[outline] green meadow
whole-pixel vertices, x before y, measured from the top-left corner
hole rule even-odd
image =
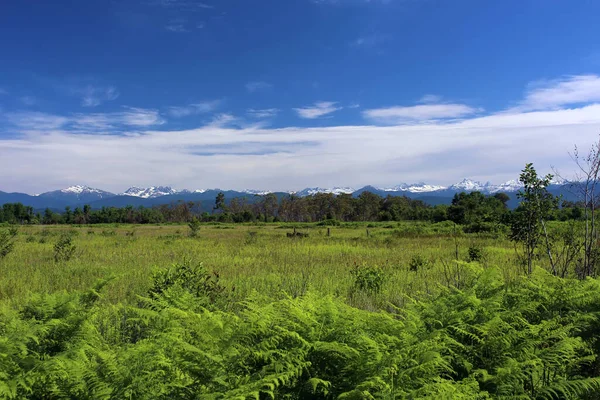
[[[85,290],[101,279],[112,278],[104,290],[106,300],[114,303],[132,300],[147,289],[155,270],[186,261],[202,264],[210,272],[218,273],[222,284],[233,290],[235,300],[243,300],[254,291],[274,297],[303,295],[309,289],[319,293],[343,298],[354,306],[371,309],[386,302],[401,305],[406,297],[414,297],[435,292],[438,286],[461,285],[459,272],[470,269],[469,248],[478,248],[482,256],[475,263],[483,267],[491,265],[499,268],[509,277],[520,275],[524,271],[516,267],[515,245],[500,235],[463,234],[460,226],[449,223],[394,222],[390,223],[358,223],[329,227],[307,224],[230,225],[222,224],[203,225],[197,237],[190,237],[188,225],[152,225],[60,226],[24,226],[19,229],[14,251],[2,261],[3,278],[0,284],[0,300],[5,301],[19,301],[31,293],[51,293],[64,290]],[[355,291],[352,271],[364,267],[374,269],[382,275],[381,288],[366,298]],[[71,236],[75,250],[70,260],[55,262],[54,245],[62,235]],[[287,237],[294,229],[308,237]]]
[[[464,233],[462,227],[450,222],[379,222],[375,223],[247,224],[202,223],[194,234],[188,225],[26,225],[11,229],[11,249],[0,261],[0,399],[504,399],[600,399],[600,344],[596,335],[600,327],[600,282],[591,276],[580,280],[573,269],[553,276],[542,251],[535,254],[533,271],[529,275],[520,250],[501,228],[495,233]],[[568,254],[569,244],[557,238],[553,249],[558,265]],[[572,222],[555,222],[547,224],[554,239],[573,226]]]

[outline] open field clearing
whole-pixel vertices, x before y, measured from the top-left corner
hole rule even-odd
[[[202,225],[198,237],[190,238],[188,225],[140,226],[119,225],[98,227],[28,226],[20,228],[14,251],[2,261],[3,278],[0,282],[0,298],[4,301],[18,301],[31,292],[50,293],[63,290],[82,290],[91,287],[100,279],[113,278],[104,290],[106,302],[130,301],[148,288],[153,271],[183,262],[202,263],[208,271],[218,273],[223,285],[234,290],[234,298],[242,300],[254,291],[274,297],[301,295],[310,289],[322,294],[339,296],[360,307],[372,308],[372,302],[402,304],[406,296],[412,297],[436,291],[438,286],[462,284],[460,274],[469,272],[469,248],[481,249],[481,258],[475,265],[483,267],[491,265],[498,267],[510,278],[522,272],[516,266],[515,246],[508,240],[488,235],[484,236],[455,232],[453,224],[403,223],[354,224],[347,226],[326,227],[314,225],[298,225],[297,232],[307,233],[308,237],[287,237],[294,230],[293,225],[266,224],[262,225]],[[382,276],[381,288],[367,298],[354,291],[353,269],[362,267],[375,268]],[[75,250],[70,260],[55,262],[54,245],[64,234],[71,235]],[[455,263],[457,252],[459,263]]]

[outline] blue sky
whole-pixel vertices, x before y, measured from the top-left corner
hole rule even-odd
[[[497,182],[515,178],[526,162],[533,162],[544,172],[555,166],[567,176],[574,169],[568,154],[575,144],[588,148],[600,134],[600,14],[600,1],[516,0],[501,1],[453,0],[115,0],[77,2],[6,0],[0,6],[0,190],[37,192],[80,183],[120,192],[131,186],[166,185],[193,189],[210,187],[285,190],[314,186],[394,185],[403,182],[452,183],[466,177]]]

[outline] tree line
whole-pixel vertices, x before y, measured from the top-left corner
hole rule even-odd
[[[265,222],[318,222],[327,220],[345,222],[372,221],[427,221],[434,222],[451,221],[465,226],[468,231],[491,231],[500,224],[508,225],[515,212],[508,209],[509,196],[503,192],[488,196],[480,192],[456,193],[450,205],[430,205],[420,200],[389,195],[385,197],[369,192],[364,192],[356,197],[346,194],[335,195],[322,193],[304,197],[290,195],[279,199],[275,194],[269,194],[252,199],[246,198],[226,199],[222,192],[217,195],[214,205],[203,202],[179,202],[151,207],[105,207],[93,210],[89,205],[74,208],[68,207],[61,213],[49,209],[36,213],[33,208],[19,203],[6,203],[0,209],[0,222],[15,224],[84,224],[117,223],[147,224],[158,223],[188,223],[192,221],[238,223]],[[550,210],[547,220],[565,220],[582,219],[585,211],[582,203],[564,202]]]

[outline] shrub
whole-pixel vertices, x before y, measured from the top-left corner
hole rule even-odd
[[[58,241],[54,246],[54,256],[55,262],[68,261],[71,259],[76,249],[76,247],[72,240],[72,236],[68,234],[63,234]]]
[[[415,272],[419,270],[425,269],[430,266],[430,262],[420,255],[414,255],[411,259],[409,263],[409,270]]]
[[[468,250],[468,258],[469,262],[478,262],[482,261],[484,257],[484,253],[482,248],[475,245],[471,245]]]
[[[372,294],[379,293],[385,281],[386,277],[381,268],[368,266],[360,266],[356,265],[351,272],[354,279],[353,289],[363,291]]]
[[[190,229],[189,236],[193,238],[193,237],[197,237],[199,233],[201,224],[199,220],[196,218],[194,218],[190,223],[189,221],[188,225]]]
[[[181,292],[186,292],[198,299],[202,305],[212,305],[224,299],[225,295],[225,288],[220,282],[220,277],[217,272],[209,273],[204,266],[200,262],[195,264],[186,260],[179,264],[175,264],[169,268],[162,269],[154,273],[152,280],[152,287],[147,291],[151,299],[160,300],[160,299],[169,301],[170,293],[174,293],[176,297]]]
[[[317,226],[340,226],[341,224],[341,222],[335,219],[327,219],[317,223]]]
[[[32,243],[36,241],[35,237],[32,235],[28,235],[25,241],[28,243]]]

